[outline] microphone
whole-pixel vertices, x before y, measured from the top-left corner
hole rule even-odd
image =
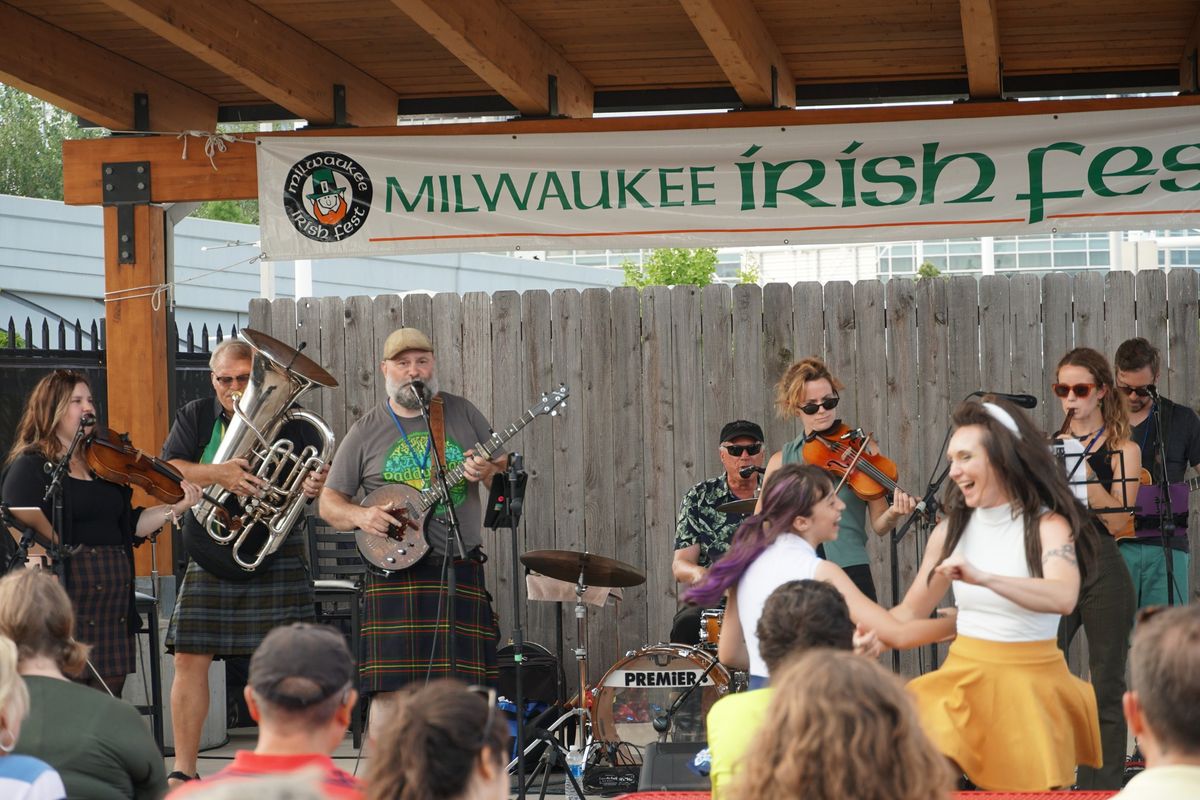
[[[96,421],[95,415],[89,412],[86,412],[80,416],[80,428],[89,427],[95,425]]]
[[[766,470],[764,468],[752,465],[748,465],[739,469],[739,476],[744,479],[755,473],[764,474]]]
[[[422,406],[424,406],[426,402],[425,391],[426,393],[426,386],[423,381],[416,380],[412,380],[409,385],[414,395]]]
[[[994,392],[979,390],[968,396],[973,397],[981,397],[987,395],[991,395],[1005,399],[1020,407],[1027,409],[1032,409],[1036,407],[1038,403],[1037,397],[1027,394],[1018,394],[999,392]]]

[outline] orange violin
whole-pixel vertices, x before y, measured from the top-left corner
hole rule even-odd
[[[127,434],[118,434],[111,429],[97,426],[96,430],[85,439],[85,458],[90,469],[100,478],[117,484],[137,486],[164,503],[173,504],[183,499],[184,493],[180,485],[183,477],[174,467],[132,446]]]
[[[897,490],[902,490],[897,483],[898,471],[896,464],[881,453],[868,453],[867,448],[871,436],[858,429],[852,429],[843,422],[828,431],[810,434],[802,448],[802,454],[805,462],[820,467],[841,477],[858,497],[865,501],[872,501]]]

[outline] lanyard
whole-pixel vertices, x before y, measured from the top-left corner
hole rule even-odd
[[[1083,462],[1090,457],[1092,447],[1100,438],[1104,434],[1105,427],[1103,424],[1092,438],[1085,446],[1082,454],[1073,467],[1067,477],[1068,482],[1069,482]]]
[[[385,401],[385,406],[388,410],[396,426],[402,435],[405,445],[413,459],[418,465],[423,475],[426,474],[429,462],[432,443],[432,432],[428,433],[425,451],[423,457],[419,457],[410,442],[409,437],[400,421],[399,417],[392,408],[389,401]]]

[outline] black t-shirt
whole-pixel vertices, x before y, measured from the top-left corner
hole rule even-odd
[[[67,476],[63,483],[63,530],[59,532],[66,545],[132,545],[134,528],[140,509],[130,509],[131,489],[100,479],[82,480]],[[39,453],[30,452],[22,455],[8,469],[3,486],[3,500],[13,507],[40,507],[48,519],[53,520],[51,503],[42,500],[50,480],[46,459]]]
[[[1189,466],[1200,466],[1200,416],[1191,408],[1161,397],[1162,415],[1166,435],[1164,439],[1168,479],[1170,483],[1182,482]],[[1148,418],[1131,430],[1131,439],[1140,446],[1142,454],[1142,465],[1156,482],[1161,479],[1162,471],[1159,461],[1158,428],[1153,410]],[[1176,521],[1179,536],[1170,542],[1171,548],[1187,552],[1188,548],[1187,538],[1183,535],[1187,521],[1181,518]],[[1161,546],[1161,540],[1155,536],[1121,540],[1129,544]],[[1158,528],[1156,521],[1151,527]]]

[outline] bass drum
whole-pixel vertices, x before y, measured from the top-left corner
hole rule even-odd
[[[697,742],[706,740],[705,722],[708,711],[715,702],[731,690],[731,674],[709,653],[697,647],[675,644],[656,644],[630,652],[607,672],[598,687],[593,690],[593,719],[595,738],[605,742],[622,742],[642,747],[660,738],[653,726],[654,718],[665,714],[682,693],[695,684],[700,683],[675,712],[666,741]]]

